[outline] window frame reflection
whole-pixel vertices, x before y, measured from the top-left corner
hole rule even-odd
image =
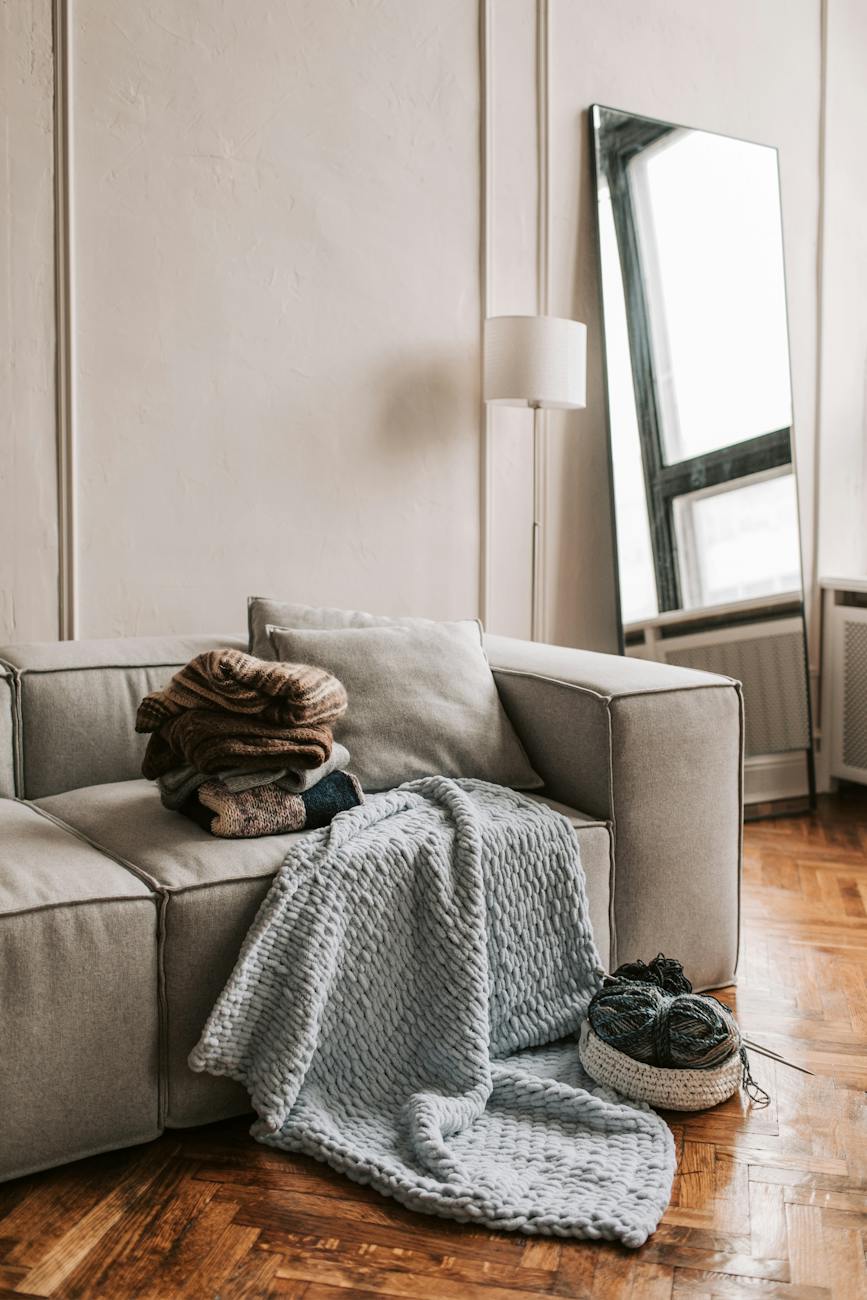
[[[658,380],[651,333],[647,286],[629,164],[646,150],[683,128],[594,106],[593,113],[597,182],[609,192],[625,303],[628,340],[659,614],[687,608],[674,519],[674,504],[679,498],[707,489],[719,488],[792,466],[791,414],[789,425],[678,461],[667,463],[662,430]]]

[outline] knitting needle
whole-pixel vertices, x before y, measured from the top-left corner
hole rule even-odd
[[[742,1042],[749,1049],[810,1076],[814,1078],[814,1072],[802,1066],[795,1064],[775,1051],[761,1046],[750,1039],[743,1037]]]

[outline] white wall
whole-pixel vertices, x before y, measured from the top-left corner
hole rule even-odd
[[[816,411],[822,412],[822,542],[825,569],[855,548],[864,568],[864,478],[855,463],[862,449],[866,349],[864,175],[855,166],[863,117],[864,10],[857,0],[829,0],[822,390],[818,392],[822,0],[548,0],[550,51],[547,83],[537,66],[537,22],[547,0],[74,0],[72,107],[78,372],[81,635],[237,627],[248,591],[447,616],[483,611],[489,627],[526,636],[530,625],[531,420],[528,412],[480,410],[479,335],[483,313],[551,311],[589,323],[589,406],[585,413],[549,415],[543,633],[551,640],[612,648],[615,628],[588,107],[593,101],[779,145],[795,392],[795,432],[809,581],[817,541],[813,522]],[[0,639],[53,636],[58,623],[53,409],[50,0],[1,5],[7,285],[0,325],[4,411],[11,420],[0,457]],[[548,176],[549,238],[537,241],[539,177]],[[548,102],[550,130],[537,134],[539,108]]]
[[[862,0],[831,0],[828,10],[822,263],[820,421],[819,576],[855,576],[867,573],[867,167],[865,163],[864,129],[867,119],[867,9]]]
[[[477,13],[465,0],[388,0],[381,4],[328,0],[248,0],[240,6],[210,0],[75,0],[74,105],[80,503],[80,636],[239,627],[248,592],[448,617],[477,611],[479,564],[479,112]]]
[[[53,639],[57,634],[57,552],[54,381],[53,182],[53,105],[51,29],[51,0],[18,0],[0,5],[0,182],[3,197],[0,230],[0,517],[0,642],[27,639]]]

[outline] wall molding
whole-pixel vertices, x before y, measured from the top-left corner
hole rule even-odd
[[[71,116],[72,96],[72,0],[53,0],[54,142],[55,372],[55,399],[57,455],[58,549],[58,635],[61,640],[75,639],[78,633],[77,453],[74,421],[75,355],[73,249],[72,140]]]
[[[548,315],[550,310],[550,135],[549,126],[550,104],[550,38],[549,34],[550,0],[536,0],[536,84],[535,89],[537,180],[536,241],[536,309],[538,315]],[[533,514],[534,519],[532,636],[533,640],[545,640],[548,626],[547,577],[547,521],[550,516],[548,508],[548,448],[549,436],[548,411],[539,410],[534,421],[534,491]]]
[[[817,163],[818,181],[818,207],[816,217],[816,251],[815,272],[816,294],[816,363],[815,388],[813,466],[811,571],[809,591],[805,591],[805,611],[807,626],[807,645],[811,672],[818,672],[821,666],[820,639],[822,593],[819,586],[820,568],[820,548],[819,544],[822,483],[821,431],[823,408],[823,379],[825,215],[828,82],[828,31],[829,23],[828,0],[820,0],[819,93],[819,109]],[[803,523],[799,518],[799,526],[803,538]],[[802,557],[802,581],[804,574],[804,566]]]
[[[550,0],[524,0],[520,8],[527,25],[520,49],[526,54],[527,80],[521,83],[521,110],[533,144],[526,157],[528,201],[526,265],[526,293],[521,292],[518,309],[546,315],[550,309],[550,156],[549,133]],[[510,291],[502,305],[497,301],[496,224],[496,186],[503,181],[496,166],[497,17],[502,20],[504,9],[497,10],[495,0],[480,0],[481,168],[481,232],[480,265],[482,326],[486,316],[516,310],[515,294]],[[536,489],[527,481],[525,499],[531,524],[527,538],[527,587],[522,584],[522,604],[526,599],[527,616],[521,615],[521,628],[512,628],[512,635],[544,639],[548,623],[547,610],[545,525],[548,493],[547,412],[539,410],[532,422],[532,463]],[[480,609],[482,619],[487,625],[494,611],[503,607],[502,586],[505,581],[519,581],[513,573],[501,572],[495,545],[497,530],[504,528],[504,501],[496,510],[498,453],[496,415],[481,402],[481,542]],[[500,156],[507,174],[514,170],[505,154]],[[534,599],[530,602],[530,575],[534,575]]]
[[[493,22],[493,0],[479,0],[480,134],[480,248],[479,252],[480,302],[480,543],[479,605],[481,622],[487,627],[491,608],[491,559],[493,552],[492,521],[493,472],[491,442],[491,412],[484,398],[484,330],[486,317],[491,314],[494,194],[493,103],[493,62],[491,50]]]

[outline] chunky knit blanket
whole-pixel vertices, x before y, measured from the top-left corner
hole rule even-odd
[[[576,1033],[602,975],[590,928],[577,842],[568,820],[519,794],[481,782],[432,777],[414,781],[339,816],[328,828],[306,836],[290,851],[251,929],[232,975],[190,1057],[191,1068],[233,1077],[247,1086],[258,1117],[253,1136],[278,1149],[306,1153],[418,1211],[505,1229],[642,1244],[658,1223],[669,1198],[675,1162],[672,1135],[657,1114],[593,1083],[581,1070]]]

